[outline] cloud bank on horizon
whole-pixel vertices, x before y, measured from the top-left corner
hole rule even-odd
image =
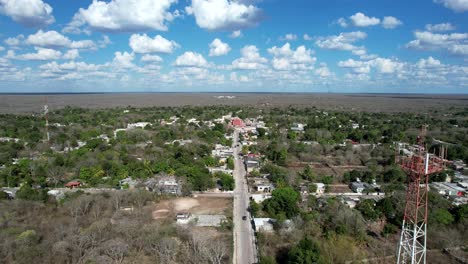
[[[62,1],[56,0],[0,0],[0,92],[45,92],[196,91],[281,92],[361,92],[434,93],[468,93],[468,0],[399,1],[389,0],[376,1],[330,0],[309,1],[305,0],[284,1],[270,0],[105,0]]]

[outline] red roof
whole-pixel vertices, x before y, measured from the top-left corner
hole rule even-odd
[[[65,183],[65,187],[73,187],[80,186],[81,184],[81,182],[77,181],[72,181],[70,182],[66,184]]]
[[[241,127],[245,126],[245,125],[242,119],[238,118],[234,118],[231,120],[231,124],[234,126],[243,126]]]

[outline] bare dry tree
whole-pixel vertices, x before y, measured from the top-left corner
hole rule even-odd
[[[123,200],[124,193],[119,191],[120,192],[113,192],[111,196],[112,204],[113,202],[113,207],[114,211],[116,211],[121,207]]]
[[[90,212],[92,217],[94,221],[101,219],[104,213],[108,207],[108,201],[100,199],[95,199]]]
[[[211,241],[205,244],[207,256],[212,264],[221,264],[228,251],[225,242],[220,238],[218,238],[213,241]]]
[[[87,251],[88,251],[93,248],[92,247],[92,242],[89,235],[85,234],[75,234],[69,238],[71,242],[69,242],[72,246],[73,249],[72,254],[73,263],[82,263],[84,260],[86,256]]]
[[[103,246],[103,250],[107,256],[108,255],[111,258],[117,263],[122,263],[124,259],[124,258],[128,253],[129,249],[129,245],[126,243],[121,239],[113,239],[106,241]]]
[[[56,187],[58,183],[64,180],[65,178],[65,169],[64,171],[63,167],[55,166],[49,166],[47,169],[47,180],[51,183]]]
[[[176,262],[176,258],[178,251],[178,244],[176,240],[172,238],[162,238],[156,244],[153,248],[153,250],[157,252],[156,253],[160,262],[163,263],[174,263]]]

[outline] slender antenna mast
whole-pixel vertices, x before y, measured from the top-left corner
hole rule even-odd
[[[45,129],[46,139],[47,143],[50,143],[49,126],[49,122],[48,117],[49,111],[47,101],[47,97],[45,97],[44,111],[45,125]]]

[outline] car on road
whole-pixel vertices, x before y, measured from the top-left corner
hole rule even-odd
[[[242,218],[242,220],[247,220],[247,216],[244,215]]]

